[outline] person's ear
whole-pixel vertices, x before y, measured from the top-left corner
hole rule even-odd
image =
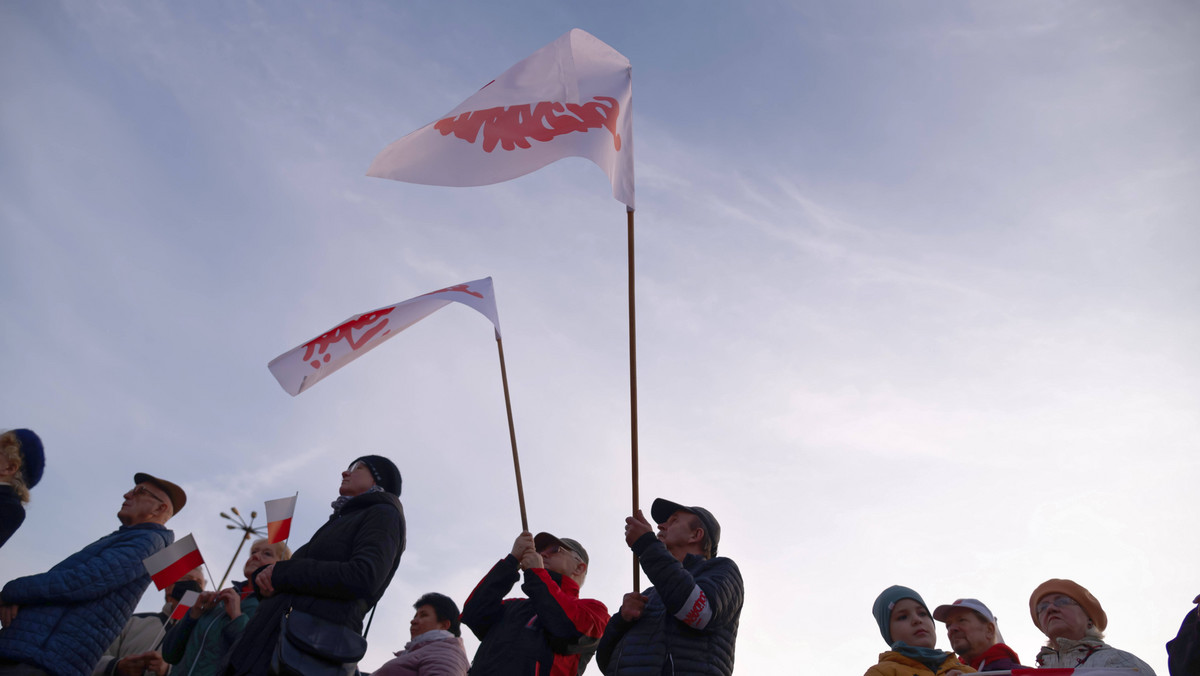
[[[689,540],[689,544],[694,542],[697,543],[702,543],[705,536],[705,532],[703,528],[696,528],[692,530],[692,534]]]
[[[451,624],[450,620],[439,620],[437,624],[438,629],[449,631]]]

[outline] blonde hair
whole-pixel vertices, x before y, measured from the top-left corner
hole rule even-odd
[[[15,460],[18,464],[18,471],[8,480],[22,504],[27,504],[30,500],[30,493],[25,481],[24,470],[24,457],[20,449],[20,441],[12,430],[0,434],[0,464],[6,465]]]
[[[280,542],[271,545],[275,551],[277,561],[285,561],[291,559],[292,553],[286,542]],[[254,545],[263,544],[269,544],[268,538],[259,538],[252,543],[251,547],[253,550]]]

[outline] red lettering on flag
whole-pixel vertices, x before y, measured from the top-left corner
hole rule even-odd
[[[483,294],[470,290],[468,284],[459,284],[454,286],[423,294],[424,296],[431,295],[438,293],[454,291],[457,292],[463,292],[481,299],[484,298]]]
[[[340,325],[305,344],[304,361],[308,361],[314,369],[319,369],[322,362],[329,362],[332,356],[326,353],[330,346],[345,339],[353,350],[358,350],[381,332],[385,334],[391,331],[383,331],[388,323],[386,316],[393,311],[393,307],[389,307],[368,313]],[[354,331],[363,329],[380,319],[378,323],[362,332],[358,339],[354,339]],[[316,355],[324,355],[321,360],[313,359],[315,350]]]
[[[490,154],[499,144],[504,151],[531,147],[530,141],[547,142],[558,136],[574,132],[586,132],[592,129],[605,128],[613,135],[615,150],[620,151],[622,143],[616,127],[621,107],[615,98],[604,96],[595,96],[593,101],[581,104],[565,104],[558,102],[540,102],[532,106],[525,104],[472,111],[439,120],[433,126],[444,136],[451,134],[474,145],[482,128],[483,134],[482,149]]]
[[[685,624],[693,626],[698,622],[700,614],[702,613],[707,604],[707,599],[702,590],[699,596],[688,614],[684,620]]]

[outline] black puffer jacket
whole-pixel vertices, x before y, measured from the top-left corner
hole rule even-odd
[[[387,492],[371,492],[352,498],[315,533],[309,542],[297,550],[291,560],[276,562],[271,578],[276,594],[263,600],[230,654],[226,674],[267,675],[272,653],[277,645],[280,619],[291,607],[340,624],[361,633],[364,615],[383,594],[391,580],[405,547],[406,533],[403,509],[397,497]]]
[[[651,532],[637,540],[632,547],[653,587],[642,593],[649,597],[641,618],[634,622],[625,622],[618,612],[611,617],[598,647],[597,662],[605,674],[612,676],[727,676],[733,672],[735,644],[744,595],[743,584],[739,569],[731,559],[721,557],[707,559],[690,553],[681,564]]]

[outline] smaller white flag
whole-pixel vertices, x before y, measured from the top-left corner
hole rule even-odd
[[[496,339],[501,337],[491,278],[488,277],[434,291],[390,306],[354,316],[323,334],[274,359],[268,364],[268,368],[286,392],[295,396],[391,337],[452,302],[458,302],[473,308],[488,318],[493,323]]]
[[[174,620],[182,619],[185,614],[193,607],[198,599],[199,592],[192,590],[188,590],[180,600],[171,615],[169,619]]]
[[[265,513],[268,524],[268,543],[273,544],[287,540],[290,534],[290,526],[294,514],[297,496],[265,501]]]
[[[193,535],[189,534],[165,548],[143,560],[144,565],[159,591],[179,580],[187,573],[205,563],[194,540]]]

